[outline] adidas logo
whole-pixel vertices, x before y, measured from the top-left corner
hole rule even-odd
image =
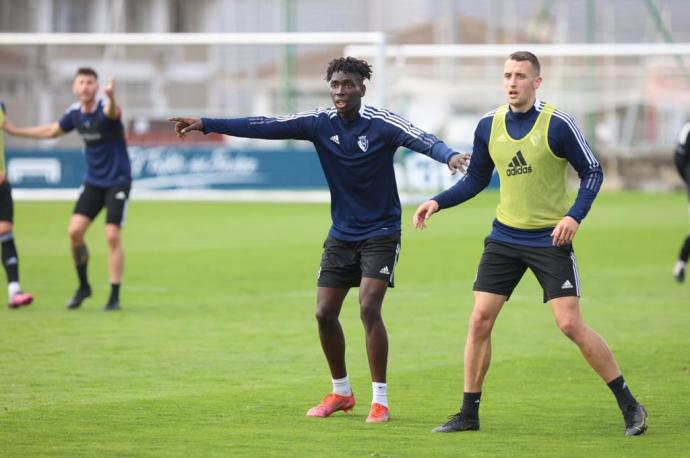
[[[532,172],[532,168],[526,161],[521,151],[518,151],[510,163],[508,167],[506,172],[507,176],[511,176],[525,174]]]
[[[339,139],[338,135],[334,135],[330,137],[330,140],[337,144],[339,144]]]
[[[14,265],[18,264],[18,261],[17,257],[12,256],[5,261],[5,265],[7,266]]]
[[[388,266],[384,266],[379,272],[379,273],[389,275],[390,273]]]
[[[115,199],[121,200],[125,200],[126,199],[126,195],[125,195],[124,191],[120,191],[115,195]]]
[[[566,280],[561,287],[561,289],[572,289],[573,287],[573,285],[568,281],[570,280]]]

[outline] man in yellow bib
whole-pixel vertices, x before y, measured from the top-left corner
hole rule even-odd
[[[606,342],[584,322],[579,309],[580,283],[572,242],[582,220],[589,211],[603,180],[601,168],[580,130],[570,116],[536,98],[536,92],[542,81],[539,61],[535,55],[526,51],[512,53],[504,65],[503,84],[509,103],[488,113],[480,120],[476,130],[471,160],[466,176],[452,187],[419,206],[413,218],[416,228],[425,228],[428,220],[437,211],[457,205],[473,197],[488,185],[495,167],[500,177],[500,199],[491,233],[487,238],[474,285],[475,297],[464,354],[464,396],[460,411],[433,432],[479,430],[479,405],[484,379],[489,367],[491,355],[491,332],[498,314],[528,268],[535,274],[544,292],[544,302],[550,303],[555,319],[562,332],[576,344],[589,364],[607,384],[615,396],[624,418],[626,436],[640,435],[647,429],[647,412],[632,395]],[[581,181],[576,201],[571,206],[567,193],[567,170],[569,163],[577,171]]]

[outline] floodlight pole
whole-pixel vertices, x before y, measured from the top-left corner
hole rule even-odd
[[[387,39],[385,34],[381,33],[380,40],[376,45],[375,66],[374,86],[376,89],[375,93],[376,95],[374,102],[378,107],[385,108],[388,102],[387,97],[388,97],[387,90],[388,86],[387,75],[387,61],[386,57],[387,53]]]

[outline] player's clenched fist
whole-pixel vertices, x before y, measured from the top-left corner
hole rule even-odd
[[[413,217],[413,221],[415,228],[422,229],[426,228],[426,221],[431,218],[434,213],[438,211],[439,207],[437,202],[433,200],[428,200],[430,201],[425,202],[418,207]]]

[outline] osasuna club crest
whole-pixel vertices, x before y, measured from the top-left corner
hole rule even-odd
[[[367,135],[363,135],[358,137],[358,145],[363,152],[366,152],[368,148],[368,140],[366,136]]]

